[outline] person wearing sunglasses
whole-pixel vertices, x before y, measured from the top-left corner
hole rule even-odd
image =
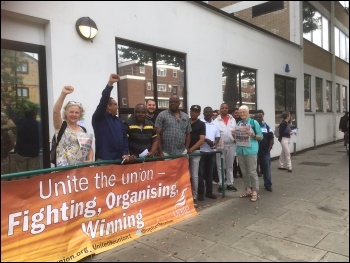
[[[93,156],[92,141],[93,135],[86,133],[84,129],[78,125],[78,121],[84,119],[85,110],[80,102],[70,101],[63,107],[62,107],[66,96],[74,91],[73,86],[64,86],[59,97],[56,102],[53,109],[53,119],[56,137],[63,123],[66,121],[67,125],[57,147],[56,160],[58,166],[63,166],[86,162],[93,162]]]
[[[110,160],[123,159],[122,163],[130,163],[135,162],[134,156],[129,156],[129,145],[126,130],[122,119],[117,116],[119,106],[116,101],[110,96],[113,89],[113,84],[120,80],[120,75],[112,73],[105,88],[102,92],[102,96],[98,105],[92,117],[92,124],[95,136],[95,160]]]

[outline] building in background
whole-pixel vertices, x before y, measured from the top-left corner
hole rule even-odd
[[[349,109],[349,17],[348,8],[336,1],[279,1],[275,2],[235,1],[196,1],[134,2],[130,1],[114,2],[92,1],[88,2],[20,1],[1,1],[1,44],[2,52],[9,50],[34,54],[37,61],[37,95],[43,127],[43,167],[49,167],[49,141],[53,134],[52,109],[64,85],[72,85],[76,89],[71,99],[82,102],[86,107],[86,129],[91,132],[91,117],[110,73],[117,72],[121,75],[121,81],[112,91],[120,106],[119,115],[123,118],[132,113],[134,105],[149,98],[155,98],[158,112],[168,107],[167,100],[175,92],[181,99],[181,109],[188,113],[188,105],[196,104],[217,108],[224,101],[232,108],[247,104],[253,114],[256,109],[264,109],[267,122],[279,124],[280,113],[288,109],[292,114],[292,124],[298,127],[300,132],[292,138],[291,151],[310,148],[342,139],[342,133],[338,131],[337,125],[343,112]],[[93,41],[82,39],[76,30],[75,23],[82,16],[88,16],[96,22],[98,31]],[[271,153],[272,157],[279,155],[280,145],[275,145]],[[2,94],[4,82],[2,77]]]

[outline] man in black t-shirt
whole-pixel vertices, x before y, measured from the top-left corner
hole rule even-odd
[[[201,107],[198,105],[192,105],[190,109],[190,120],[192,132],[191,130],[190,134],[190,138],[191,136],[189,147],[187,150],[187,154],[195,153],[199,153],[200,146],[204,143],[205,139],[206,129],[205,123],[201,121],[198,118],[201,112]],[[200,155],[197,156],[192,156],[189,158],[189,162],[191,177],[191,181],[192,191],[194,202],[195,207],[197,206],[196,199],[200,200],[204,200],[204,196],[198,196],[198,175],[199,169]]]

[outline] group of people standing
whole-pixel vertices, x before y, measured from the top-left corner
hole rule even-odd
[[[257,169],[258,159],[264,178],[265,190],[272,191],[270,164],[270,153],[273,143],[273,136],[272,129],[264,121],[264,112],[259,110],[254,119],[250,117],[248,106],[244,105],[234,110],[232,115],[228,113],[229,109],[227,103],[222,103],[219,110],[215,111],[209,106],[205,107],[203,111],[204,118],[200,119],[201,105],[191,105],[189,116],[180,110],[181,99],[175,95],[169,97],[169,108],[161,112],[156,116],[155,112],[156,108],[155,101],[151,99],[136,105],[134,109],[134,115],[124,121],[117,116],[118,110],[118,103],[110,96],[115,84],[121,79],[118,74],[111,74],[95,111],[92,116],[92,122],[95,138],[95,153],[92,146],[93,141],[92,134],[88,134],[78,123],[84,118],[85,111],[81,102],[69,101],[63,106],[66,96],[74,92],[74,88],[70,86],[64,86],[53,108],[53,120],[56,137],[64,121],[67,124],[57,148],[56,157],[58,166],[62,166],[85,162],[122,159],[122,163],[134,163],[136,158],[143,157],[163,156],[198,153],[189,157],[192,190],[194,201],[203,201],[205,197],[213,199],[217,198],[213,191],[213,175],[217,171],[219,182],[218,192],[222,192],[225,184],[227,190],[237,191],[233,180],[239,176],[243,178],[245,186],[245,192],[238,197],[242,198],[249,197],[252,202],[256,202],[258,198],[259,184]],[[282,113],[283,120],[279,127],[282,150],[279,169],[292,170],[288,143],[292,132],[288,123],[290,117],[290,113]],[[9,109],[12,118],[17,122],[16,118]],[[226,179],[224,183],[222,173]],[[223,168],[220,164],[223,159]]]

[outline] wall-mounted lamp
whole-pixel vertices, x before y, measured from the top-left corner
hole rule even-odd
[[[76,23],[76,29],[80,37],[87,40],[91,40],[91,42],[93,42],[92,40],[96,35],[98,31],[98,29],[95,22],[91,19],[88,17],[82,17],[78,19]]]
[[[285,72],[290,72],[290,69],[289,64],[286,64],[285,67]]]

